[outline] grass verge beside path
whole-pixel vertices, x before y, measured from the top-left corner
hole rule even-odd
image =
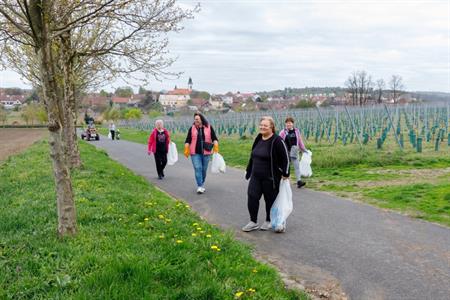
[[[395,142],[387,140],[382,150],[375,150],[372,145],[366,146],[361,150],[357,144],[349,144],[345,146],[341,144],[315,143],[310,140],[305,143],[313,152],[313,177],[306,179],[308,187],[318,190],[327,191],[342,196],[365,202],[384,208],[394,209],[414,217],[420,218],[450,226],[450,162],[450,147],[443,145],[439,152],[434,151],[433,145],[425,145],[422,154],[408,148],[402,152],[398,151]],[[220,143],[220,151],[228,165],[242,168],[246,166],[253,141],[252,137],[242,140],[235,136],[229,137],[219,137]],[[146,144],[149,133],[139,130],[124,128],[121,135],[123,139]],[[183,149],[185,135],[176,133],[173,137],[179,150]],[[105,134],[107,129],[102,129]]]
[[[0,299],[307,299],[306,295],[292,290],[286,290],[275,269],[253,260],[249,247],[234,240],[233,236],[201,220],[186,203],[174,200],[148,183],[144,178],[135,175],[124,167],[108,158],[107,154],[85,143],[80,144],[84,168],[73,172],[73,183],[76,200],[79,232],[76,237],[59,240],[56,236],[57,219],[53,180],[47,142],[39,142],[22,154],[11,157],[0,164]]]

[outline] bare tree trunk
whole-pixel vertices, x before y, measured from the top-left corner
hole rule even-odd
[[[64,118],[65,120],[63,128],[64,138],[66,146],[65,151],[68,164],[71,169],[81,166],[81,161],[80,154],[77,142],[76,125],[76,108],[75,87],[73,75],[73,62],[71,42],[69,32],[61,37],[62,48],[61,55],[61,59],[63,67],[64,87]]]
[[[76,224],[76,214],[70,172],[64,150],[66,146],[61,135],[64,121],[62,99],[58,99],[59,90],[61,90],[56,80],[55,63],[52,53],[52,43],[48,40],[47,23],[43,19],[40,37],[41,39],[41,44],[38,51],[40,66],[40,72],[42,83],[42,88],[48,116],[48,120],[50,155],[52,159],[56,190],[58,222],[58,236],[74,235],[77,231]]]

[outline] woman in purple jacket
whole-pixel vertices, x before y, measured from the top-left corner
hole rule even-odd
[[[303,153],[307,151],[303,142],[300,134],[299,129],[294,127],[294,119],[291,117],[287,117],[285,121],[285,128],[281,131],[279,135],[285,142],[286,146],[287,146],[291,164],[295,165],[294,166],[297,182],[297,187],[300,188],[306,184],[306,183],[301,180],[300,170],[299,165],[299,149]]]

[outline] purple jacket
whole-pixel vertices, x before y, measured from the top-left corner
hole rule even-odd
[[[296,135],[297,141],[297,145],[302,152],[306,152],[306,148],[303,142],[298,128],[294,128],[295,133]],[[285,128],[286,129],[281,130],[279,134],[280,137],[284,140],[285,140],[286,136],[288,132],[289,131]]]

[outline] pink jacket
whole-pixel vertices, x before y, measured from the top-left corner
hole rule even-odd
[[[155,152],[156,154],[156,139],[158,131],[157,127],[156,129],[155,127],[154,129],[150,135],[148,141],[148,150],[149,154],[150,152],[154,154]],[[168,152],[170,140],[170,136],[168,131],[164,128],[163,129],[164,133],[166,137],[166,151]]]
[[[299,131],[298,128],[294,128],[295,133],[296,135],[297,141],[297,145],[302,152],[306,152],[306,148],[303,142]],[[284,129],[280,131],[279,135],[284,141],[288,132],[288,130],[286,129]]]
[[[190,145],[190,153],[191,155],[195,155],[196,153],[196,146],[198,134],[198,132],[197,128],[194,124],[191,128],[191,135],[192,139]],[[205,135],[205,142],[210,143],[212,143],[211,132],[211,127],[209,126],[203,126],[203,130]],[[212,152],[205,149],[204,150],[204,155],[210,155]]]

